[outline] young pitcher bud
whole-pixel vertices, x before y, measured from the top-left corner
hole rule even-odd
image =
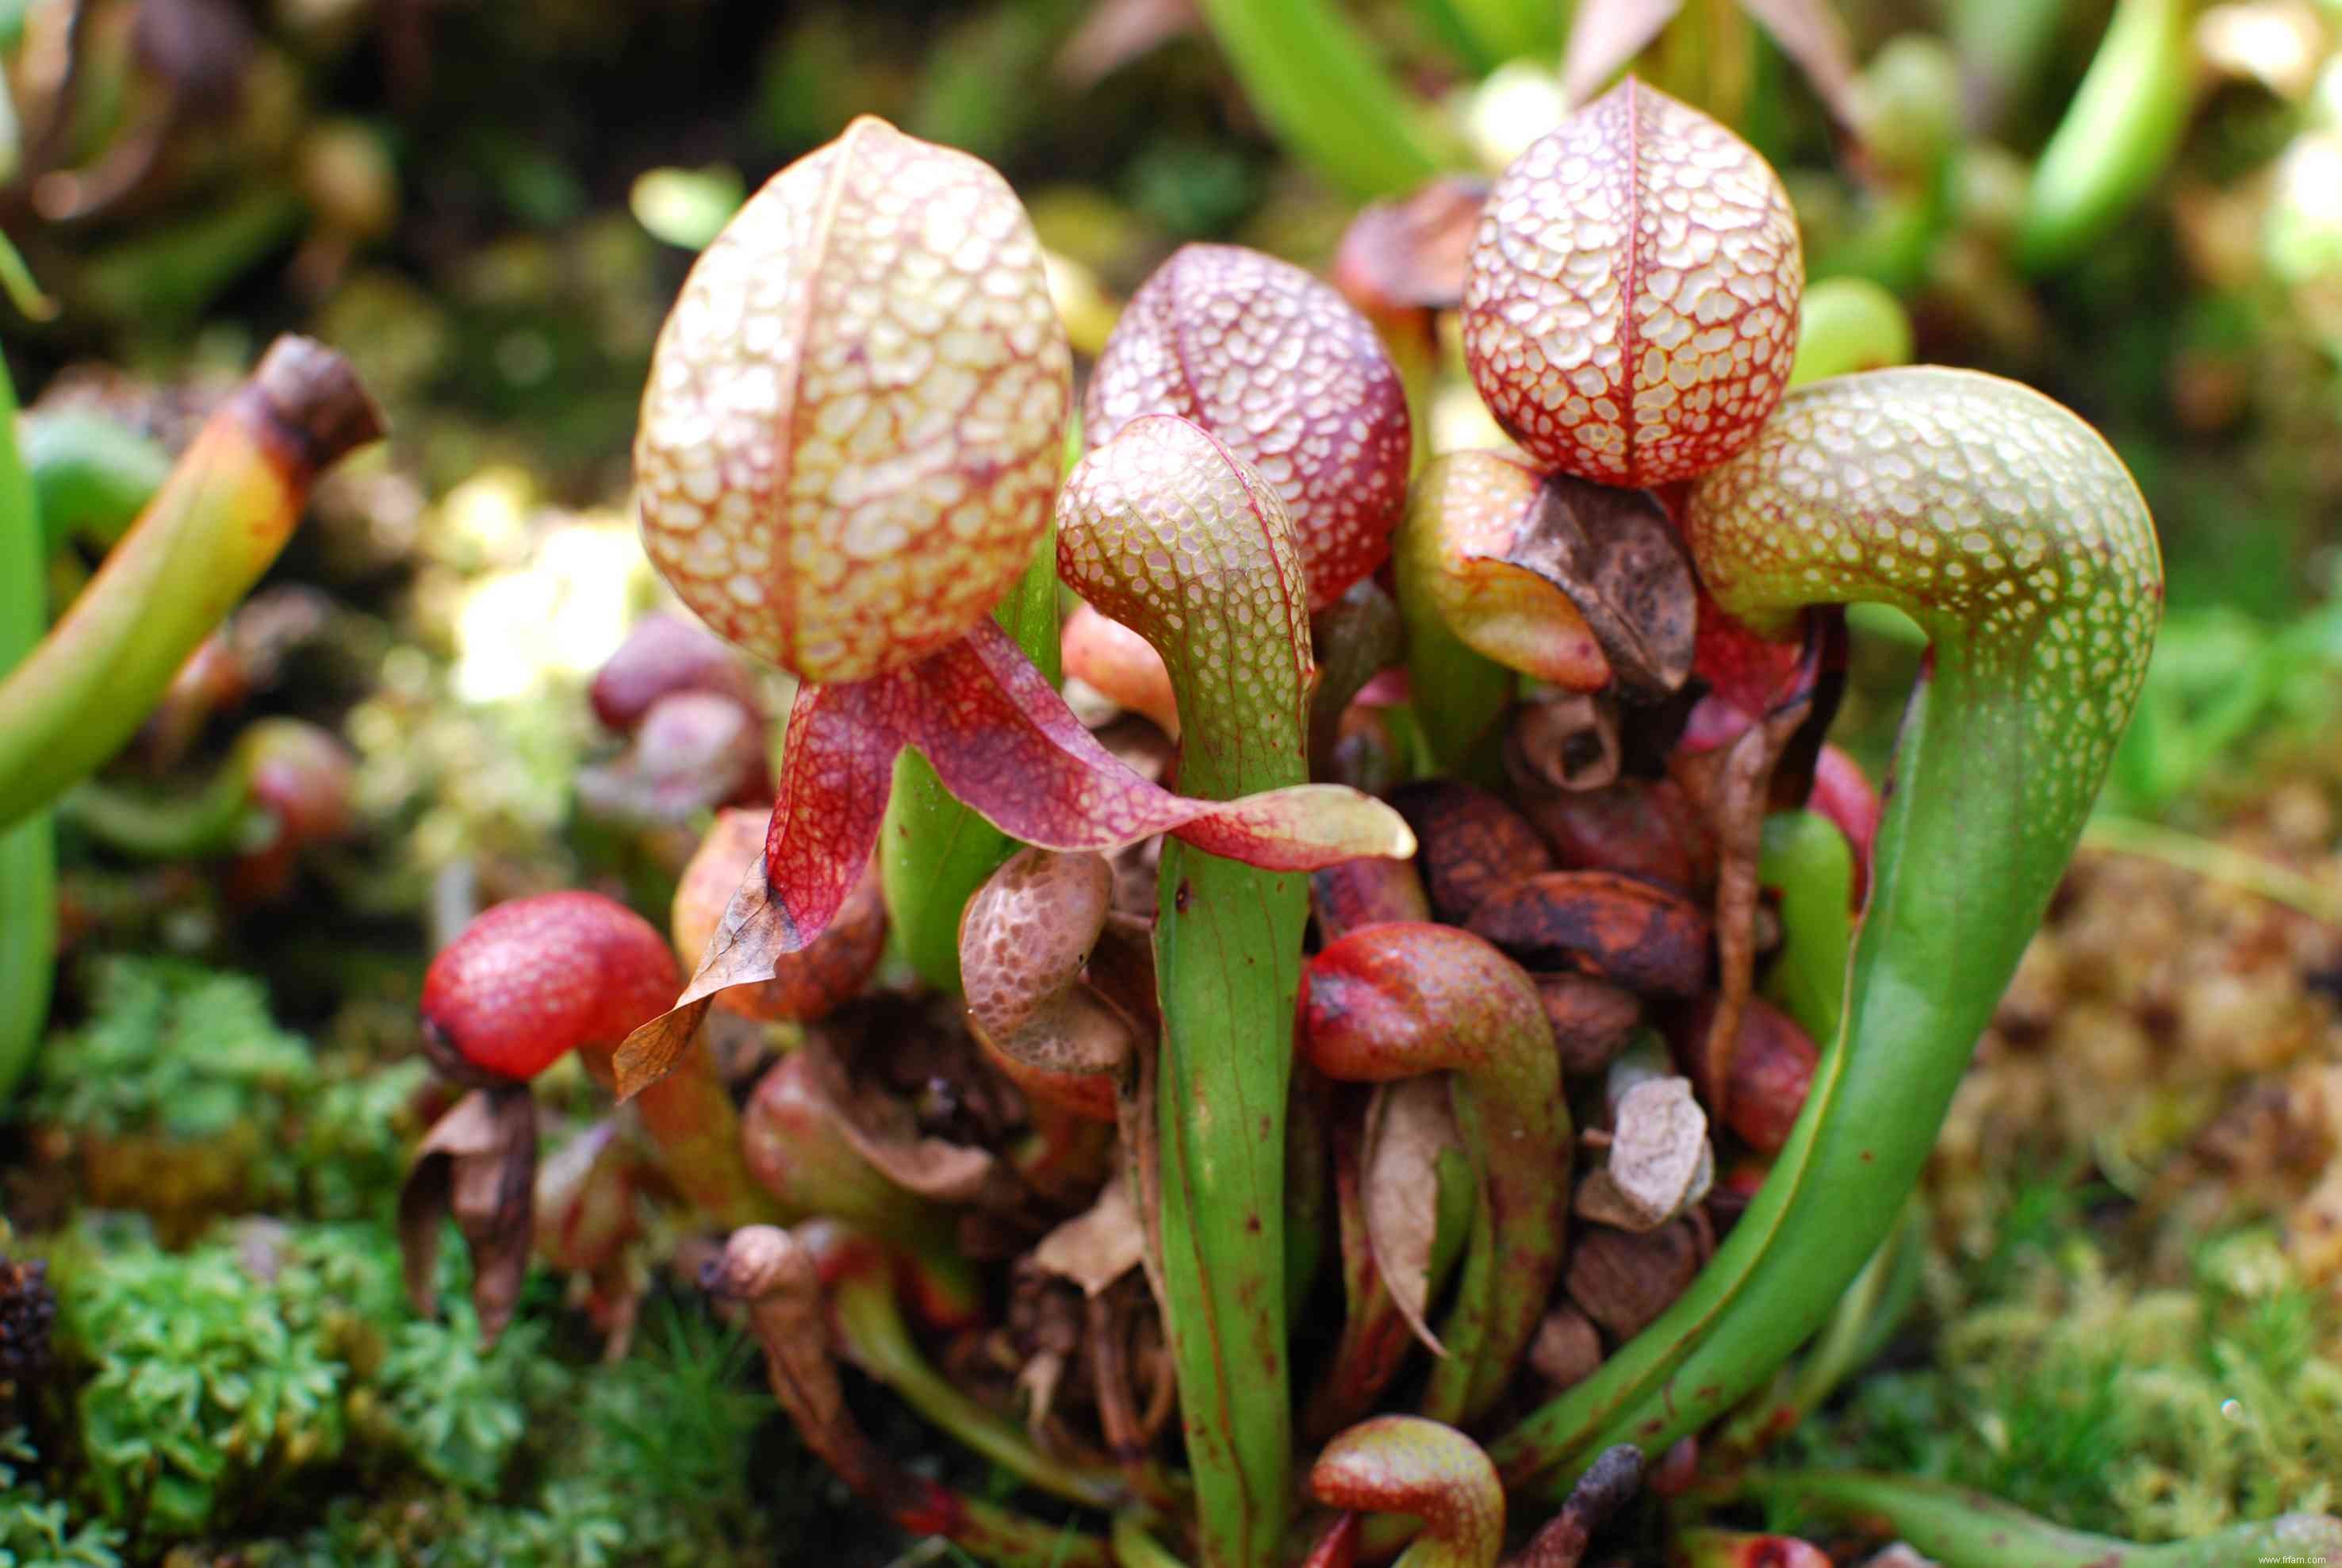
[[[1640,488],[1692,476],[1720,464],[1751,441],[1785,391],[1794,353],[1804,272],[1797,219],[1778,176],[1751,147],[1706,115],[1629,77],[1528,147],[1491,190],[1469,259],[1463,308],[1466,357],[1472,377],[1498,422],[1540,463],[1603,484]]]
[[[908,664],[952,642],[986,614],[1026,566],[1049,515],[1070,403],[1070,352],[1048,292],[1040,248],[1023,207],[999,174],[971,155],[921,141],[865,115],[834,142],[782,170],[740,210],[696,263],[659,337],[643,403],[635,457],[646,552],[688,606],[726,639],[814,683],[858,681]]]

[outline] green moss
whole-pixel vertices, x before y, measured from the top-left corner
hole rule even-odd
[[[279,1225],[263,1222],[235,1228],[181,1254],[162,1251],[128,1224],[85,1225],[53,1258],[61,1297],[60,1350],[84,1378],[74,1403],[86,1494],[101,1515],[153,1543],[200,1537],[254,1513],[277,1491],[348,1463],[377,1474],[416,1473],[473,1494],[493,1494],[531,1427],[571,1390],[574,1373],[546,1354],[544,1323],[524,1317],[492,1353],[481,1354],[457,1261],[447,1263],[443,1292],[453,1303],[445,1323],[415,1320],[405,1303],[395,1240],[385,1227],[358,1224]]]
[[[235,1246],[214,1243],[181,1255],[164,1253],[148,1243],[85,1234],[85,1245],[57,1258],[61,1348],[90,1368],[75,1406],[89,1487],[105,1518],[136,1523],[155,1538],[180,1538],[209,1528],[265,1479],[336,1459],[346,1441],[350,1368],[334,1351],[315,1262],[291,1248],[271,1257],[276,1277],[265,1280]]]
[[[289,1102],[314,1088],[317,1067],[305,1040],[275,1025],[258,981],[173,959],[115,956],[100,960],[91,971],[91,1017],[82,1028],[55,1034],[45,1051],[34,1098],[35,1116],[78,1130],[110,1136],[154,1134],[191,1142],[225,1136],[240,1128],[275,1124]]]
[[[439,1568],[535,1562],[606,1568],[621,1565],[768,1563],[787,1520],[775,1509],[802,1509],[817,1484],[810,1463],[792,1443],[778,1458],[786,1473],[752,1478],[757,1429],[776,1417],[746,1340],[694,1314],[668,1307],[655,1311],[635,1353],[624,1362],[579,1375],[559,1410],[535,1406],[536,1420],[520,1437],[522,1456],[504,1473],[535,1469],[533,1484],[497,1492],[449,1473],[456,1490],[435,1494],[408,1486],[368,1501],[344,1499],[329,1509],[325,1523],[295,1540],[254,1543],[243,1548],[256,1568],[425,1563]],[[425,1373],[430,1361],[418,1342],[415,1370]],[[445,1408],[453,1414],[466,1404],[451,1393]]]
[[[424,1131],[412,1107],[431,1075],[426,1063],[417,1056],[355,1076],[330,1081],[301,1109],[294,1154],[300,1172],[301,1202],[309,1214],[326,1221],[388,1217],[407,1164],[410,1138]]]
[[[0,1430],[0,1563],[14,1568],[121,1568],[121,1533],[95,1521],[75,1521],[64,1501],[49,1497],[25,1470],[38,1459],[21,1428]]]
[[[1842,1408],[1794,1435],[1788,1447],[1803,1465],[1902,1472],[1980,1488],[2068,1526],[2148,1542],[2182,1539],[2289,1510],[2329,1511],[2342,1493],[2342,1368],[2332,1349],[2342,1343],[2342,1305],[2301,1283],[2269,1235],[2247,1232],[2203,1246],[2182,1284],[2160,1288],[2117,1276],[2087,1235],[2068,1230],[2054,1243],[2029,1223],[2026,1243],[1995,1248],[1996,1265],[1975,1275],[1990,1283],[1956,1309],[1937,1337],[1931,1367],[1866,1377]]]

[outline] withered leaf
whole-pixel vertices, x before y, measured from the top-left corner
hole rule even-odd
[[[1800,68],[1842,133],[1858,133],[1862,119],[1857,84],[1858,66],[1844,20],[1827,0],[1739,0],[1743,10],[1758,22],[1778,48]]]
[[[1484,904],[1519,879],[1553,870],[1554,858],[1534,826],[1496,794],[1460,779],[1435,778],[1409,782],[1390,793],[1390,803],[1415,832],[1418,844],[1417,864],[1433,912],[1445,923],[1463,924]]]
[[[1039,1268],[1078,1285],[1087,1297],[1096,1297],[1144,1261],[1146,1233],[1125,1176],[1119,1173],[1105,1185],[1090,1209],[1054,1228],[1035,1248],[1031,1258]]]
[[[1792,704],[1767,715],[1726,747],[1713,824],[1719,852],[1716,919],[1720,975],[1719,998],[1703,1048],[1706,1079],[1719,1118],[1729,1118],[1734,1081],[1732,1064],[1744,1011],[1753,991],[1762,827],[1776,768],[1804,719],[1802,704]]]
[[[1003,1174],[990,1152],[920,1134],[912,1108],[881,1087],[853,1082],[839,1057],[823,1043],[809,1039],[799,1050],[809,1056],[820,1091],[837,1106],[837,1129],[856,1154],[899,1188],[941,1203],[967,1203],[978,1200]]]
[[[1540,1001],[1551,1029],[1565,1075],[1583,1075],[1601,1072],[1625,1045],[1642,1018],[1642,1004],[1630,993],[1586,975],[1562,974],[1537,976]]]
[[[1396,1306],[1417,1338],[1437,1356],[1447,1353],[1426,1322],[1432,1261],[1437,1237],[1441,1152],[1464,1148],[1453,1111],[1450,1079],[1445,1074],[1405,1079],[1377,1088],[1367,1111],[1364,1166],[1364,1203],[1367,1233],[1376,1268]]]
[[[1063,85],[1073,94],[1086,91],[1106,76],[1195,27],[1199,20],[1195,0],[1101,0],[1063,46],[1055,62],[1055,71]]]
[[[532,1241],[536,1144],[535,1103],[525,1085],[514,1084],[467,1093],[427,1133],[400,1193],[397,1219],[406,1289],[416,1312],[429,1317],[436,1312],[435,1278],[440,1223],[453,1214],[474,1262],[473,1294],[484,1346],[493,1345],[513,1314],[527,1265]]]
[[[1568,596],[1591,630],[1618,681],[1629,687],[1657,694],[1678,689],[1692,667],[1698,594],[1679,533],[1650,492],[1622,490],[1557,474],[1546,476],[1524,526],[1516,532],[1504,561],[1542,577]]]
[[[843,1389],[830,1349],[818,1269],[810,1252],[790,1233],[775,1226],[753,1225],[735,1230],[704,1281],[713,1294],[746,1304],[751,1328],[765,1353],[768,1381],[810,1447],[837,1466],[852,1483],[866,1476],[872,1466],[839,1464],[839,1456],[858,1460],[868,1445],[846,1406]]]
[[[1703,1262],[1696,1234],[1689,1223],[1681,1220],[1640,1235],[1598,1226],[1587,1226],[1575,1238],[1563,1282],[1568,1296],[1616,1341],[1627,1341],[1654,1321],[1688,1288]]]
[[[1570,970],[1599,978],[1644,996],[1688,999],[1701,992],[1709,970],[1710,921],[1691,901],[1647,883],[1607,872],[1552,872],[1522,879],[1493,894],[1472,915],[1467,926],[1535,971]]]
[[[1576,1306],[1565,1301],[1544,1316],[1529,1348],[1527,1360],[1531,1370],[1555,1392],[1567,1388],[1593,1374],[1604,1358],[1599,1334],[1591,1320]]]
[[[1646,48],[1680,9],[1681,0],[1582,0],[1576,8],[1561,69],[1561,85],[1565,102],[1573,107],[1585,104],[1606,81]]]
[[[1454,310],[1462,301],[1468,254],[1490,186],[1486,178],[1452,174],[1431,180],[1403,199],[1369,205],[1353,220],[1339,245],[1334,268],[1335,284],[1368,316],[1397,310]]]

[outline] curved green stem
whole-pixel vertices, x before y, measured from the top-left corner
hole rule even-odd
[[[1788,385],[1793,388],[1840,375],[1908,364],[1914,352],[1913,327],[1907,312],[1895,294],[1866,275],[1841,275],[1813,281],[1806,289],[1799,305],[1799,333]]]
[[[1512,671],[1467,645],[1449,626],[1437,604],[1431,581],[1442,569],[1441,522],[1447,508],[1478,506],[1492,474],[1510,478],[1509,466],[1483,454],[1455,454],[1434,458],[1415,479],[1395,542],[1392,559],[1405,634],[1412,712],[1437,771],[1494,784],[1502,778],[1496,742],[1499,722],[1514,696],[1519,681]]]
[[[1430,1072],[1453,1072],[1456,1124],[1475,1172],[1476,1208],[1453,1305],[1441,1334],[1446,1355],[1434,1368],[1422,1413],[1436,1422],[1468,1422],[1484,1413],[1503,1392],[1538,1324],[1559,1269],[1566,1226],[1572,1134],[1549,1023],[1526,974],[1485,940],[1447,925],[1396,923],[1366,926],[1331,944],[1310,963],[1305,1004],[1309,1061],[1331,1078],[1382,1083]]]
[[[2083,850],[2147,858],[2248,893],[2332,924],[2342,925],[2342,898],[2318,881],[2277,863],[2227,844],[2159,824],[2130,818],[2102,814],[2092,818],[2082,834]]]
[[[1893,1333],[1916,1295],[1924,1249],[1919,1239],[1924,1229],[1915,1200],[1859,1273],[1803,1363],[1797,1369],[1780,1405],[1767,1425],[1770,1433],[1792,1430],[1873,1356]]]
[[[1764,824],[1758,878],[1763,886],[1779,890],[1783,942],[1765,982],[1764,992],[1817,1041],[1834,1039],[1838,1028],[1854,924],[1849,912],[1854,868],[1853,852],[1840,828],[1816,812],[1776,813]]]
[[[2234,1563],[2334,1562],[2342,1553],[2342,1522],[2325,1514],[2292,1513],[2269,1521],[2237,1525],[2191,1542],[2147,1545],[2065,1529],[1984,1493],[1938,1482],[1863,1473],[1759,1472],[1745,1478],[1746,1490],[1761,1497],[1879,1528],[1948,1568],[2225,1568]]]
[[[1289,1505],[1292,1450],[1286,1288],[1286,1130],[1303,931],[1308,915],[1307,877],[1266,872],[1166,839],[1160,865],[1155,943],[1162,1034],[1158,1062],[1159,1229],[1165,1315],[1196,1497],[1198,1551],[1205,1564],[1232,1568],[1279,1560]],[[1060,500],[1060,573],[1096,608],[1139,632],[1165,659],[1181,718],[1180,790],[1197,799],[1229,800],[1306,780],[1307,711],[1314,679],[1304,577],[1290,523],[1275,492],[1212,435],[1175,415],[1143,415],[1077,465]]]
[[[1127,1509],[1116,1516],[1111,1527],[1110,1546],[1118,1568],[1185,1568],[1185,1564],[1152,1535],[1145,1514]]]
[[[135,731],[188,655],[274,560],[297,522],[311,482],[343,453],[380,434],[380,417],[341,358],[305,340],[280,339],[254,375],[207,422],[138,523],[41,644],[0,685],[0,827],[40,807],[105,761]]]
[[[255,184],[231,200],[204,208],[198,215],[142,233],[91,258],[80,273],[76,293],[101,314],[154,333],[170,332],[193,322],[235,279],[295,233],[306,210],[301,196],[285,182],[270,180]]]
[[[85,409],[28,412],[17,421],[18,437],[37,502],[45,547],[52,552],[74,538],[104,549],[117,542],[166,480],[172,459],[160,444],[101,414]]]
[[[133,857],[159,861],[215,857],[251,849],[266,841],[271,819],[250,797],[250,781],[244,769],[230,763],[196,794],[171,797],[90,780],[76,786],[59,802],[58,815],[108,848]]]
[[[2016,238],[2017,262],[2029,275],[2057,270],[2077,259],[2133,205],[2167,166],[2186,131],[2193,95],[2189,37],[2195,7],[2190,0],[2120,0],[2112,21],[2069,107],[2037,165]]]
[[[54,976],[56,937],[54,829],[48,814],[36,813],[11,826],[0,826],[0,924],[8,934],[0,942],[0,1103],[4,1103],[34,1057],[45,1023]],[[45,626],[42,540],[34,494],[19,455],[14,390],[4,365],[0,365],[0,674],[5,674],[39,643]]]
[[[977,1454],[1037,1489],[1091,1508],[1107,1509],[1123,1503],[1126,1492],[1119,1475],[1068,1466],[1039,1452],[1022,1430],[973,1399],[943,1376],[920,1353],[897,1304],[892,1281],[880,1270],[856,1270],[831,1289],[831,1309],[849,1358],[935,1424]]]
[[[1843,1025],[1819,1063],[1804,1111],[1759,1194],[1688,1293],[1595,1374],[1530,1416],[1495,1450],[1509,1478],[1561,1482],[1604,1447],[1627,1441],[1653,1452],[1707,1422],[1770,1374],[1820,1323],[1888,1230],[1916,1182],[1967,1060],[2068,858],[2141,681],[2161,604],[2161,572],[2150,519],[2126,470],[2096,434],[2059,406],[2019,385],[1968,373],[1923,367],[1842,377],[1792,394],[1750,449],[1696,483],[1686,509],[1695,559],[1720,605],[1762,632],[1779,633],[1808,604],[1875,597],[1899,605],[1931,633],[1934,672],[1915,691],[1876,849],[1875,882],[1850,967]]]
[[[1401,195],[1456,162],[1432,131],[1428,110],[1390,76],[1332,0],[1203,0],[1204,17],[1254,105],[1284,143],[1354,197]]]
[[[925,757],[908,747],[896,760],[893,786],[880,839],[881,874],[890,921],[904,954],[925,982],[947,993],[961,990],[957,927],[967,899],[1016,848],[1016,842],[949,792]],[[1053,686],[1060,678],[1055,527],[1045,530],[1030,564],[993,614]]]

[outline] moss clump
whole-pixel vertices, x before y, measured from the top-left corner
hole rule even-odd
[[[102,1523],[73,1518],[65,1501],[49,1496],[28,1470],[39,1459],[21,1427],[0,1431],[0,1563],[29,1568],[121,1568],[122,1533]]]
[[[269,1014],[265,989],[254,979],[172,959],[114,956],[96,962],[90,978],[91,1016],[84,1027],[55,1035],[45,1049],[32,1109],[39,1119],[103,1137],[158,1136],[190,1143],[225,1137],[245,1127],[274,1125],[288,1103],[314,1087],[318,1070],[305,1039],[278,1028]]]
[[[1843,1407],[1795,1433],[1788,1447],[1799,1464],[1911,1473],[1982,1489],[2067,1526],[2147,1542],[2192,1538],[2229,1524],[2295,1510],[2330,1511],[2342,1493],[2342,1303],[2302,1283],[2271,1234],[2249,1231],[2201,1246],[2184,1282],[2159,1287],[2117,1274],[2087,1233],[2068,1230],[2047,1245],[2006,1248],[1970,1276],[1986,1283],[1972,1300],[1950,1302],[1927,1368],[1865,1376]]]
[[[181,1254],[165,1252],[128,1225],[85,1225],[57,1252],[62,1351],[83,1380],[73,1403],[85,1493],[101,1515],[153,1543],[193,1538],[245,1520],[281,1493],[348,1461],[372,1472],[413,1471],[468,1490],[490,1493],[537,1412],[567,1391],[571,1373],[545,1354],[542,1325],[525,1324],[486,1357],[476,1353],[476,1324],[462,1306],[445,1323],[414,1320],[404,1303],[394,1239],[374,1225],[240,1225]]]

